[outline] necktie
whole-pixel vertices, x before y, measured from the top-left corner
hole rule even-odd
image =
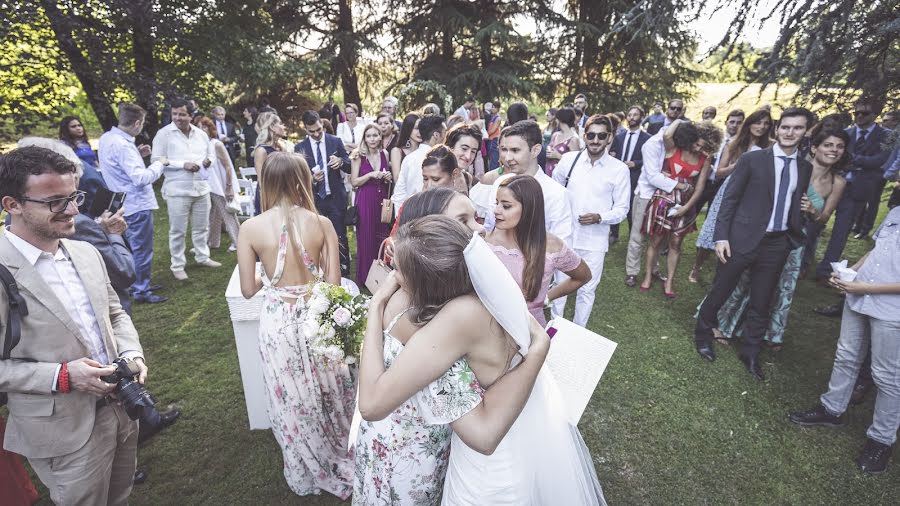
[[[786,156],[778,156],[784,162],[780,180],[778,196],[775,209],[773,231],[781,231],[786,229],[782,226],[786,204],[786,199],[790,183],[790,167],[792,159]]]
[[[858,144],[862,144],[865,143],[868,131],[866,130],[861,130],[858,135],[857,142]]]
[[[227,136],[227,130],[223,121],[219,120],[219,131],[220,135],[225,136]]]
[[[623,156],[622,160],[626,162],[631,160],[629,159],[631,159],[629,152],[631,146],[633,133],[635,132],[629,132],[624,151],[622,155]]]
[[[321,153],[321,140],[316,143],[316,164],[320,169],[324,171],[324,165]],[[325,182],[324,180],[320,182],[319,181],[318,186],[317,194],[320,198],[324,198],[327,196],[327,192]]]

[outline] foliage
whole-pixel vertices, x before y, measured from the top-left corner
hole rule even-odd
[[[401,110],[410,111],[418,110],[428,103],[434,103],[440,105],[444,116],[449,116],[453,111],[453,97],[449,94],[444,86],[436,81],[426,80],[418,80],[408,83],[401,87],[397,93],[397,97],[400,103]]]
[[[748,70],[753,68],[757,65],[758,61],[764,54],[763,50],[757,49],[747,43],[740,43],[735,48],[733,54],[729,55],[727,48],[719,47],[703,58],[699,66],[706,75],[709,82],[725,83],[745,82],[749,79]]]
[[[797,83],[800,88],[797,96],[802,100],[821,103],[846,109],[854,99],[862,95],[887,103],[900,103],[900,45],[896,44],[900,36],[899,6],[896,0],[878,0],[867,2],[852,0],[808,0],[797,2],[777,1],[766,17],[777,17],[781,23],[780,35],[773,48],[752,64],[745,66],[751,79],[765,86],[778,86],[785,81]],[[728,50],[727,55],[734,61],[739,61],[741,55],[735,43],[741,35],[755,27],[748,25],[750,16],[758,6],[756,0],[721,0],[737,7],[738,15],[733,21],[720,45]]]

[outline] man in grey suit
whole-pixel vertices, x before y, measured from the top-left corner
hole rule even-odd
[[[75,234],[75,219],[84,195],[77,191],[76,167],[71,161],[45,148],[23,147],[0,156],[0,202],[11,218],[10,226],[0,237],[0,262],[13,274],[28,310],[21,322],[21,338],[7,360],[0,360],[0,390],[8,393],[9,420],[3,448],[24,455],[57,504],[127,504],[135,469],[138,426],[110,396],[115,386],[100,379],[115,370],[107,364],[120,357],[135,361],[140,370],[139,381],[144,383],[147,373],[139,340],[130,318],[121,307],[98,251],[87,243],[65,239]],[[0,290],[0,328],[5,332],[9,310],[6,292]]]
[[[695,329],[695,345],[699,354],[710,362],[716,358],[712,348],[713,328],[717,327],[717,314],[738,283],[744,271],[749,269],[751,274],[750,301],[746,321],[746,332],[740,358],[754,378],[761,381],[765,378],[757,358],[770,316],[772,294],[790,250],[803,244],[804,235],[801,214],[801,199],[809,185],[812,169],[810,163],[798,156],[798,146],[812,121],[812,112],[802,108],[788,108],[783,112],[776,131],[777,141],[771,148],[743,154],[738,161],[722,200],[714,234],[717,255],[720,261],[710,292],[700,308]]]

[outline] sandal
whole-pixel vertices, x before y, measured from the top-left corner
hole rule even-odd
[[[770,350],[771,351],[776,353],[782,351],[784,347],[784,345],[779,343],[772,343],[768,341],[764,341],[763,346]]]
[[[720,344],[726,346],[730,346],[730,339],[725,336],[717,327],[713,329],[714,340]]]
[[[699,283],[700,271],[696,266],[692,267],[692,268],[688,277],[688,282],[691,283],[695,284]]]

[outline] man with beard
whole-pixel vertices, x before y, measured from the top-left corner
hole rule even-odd
[[[575,96],[573,105],[576,110],[576,116],[580,110],[580,117],[577,122],[577,126],[579,130],[584,131],[588,118],[588,104],[585,94],[580,93]]]
[[[629,196],[634,194],[643,164],[643,159],[641,151],[644,144],[651,136],[640,128],[644,112],[640,106],[634,105],[628,109],[625,119],[625,131],[617,134],[610,148],[610,154],[625,163],[629,170],[631,183]],[[619,224],[615,224],[610,227],[610,243],[615,244],[619,238]],[[627,217],[630,230],[633,226],[630,205]]]
[[[609,227],[623,221],[628,213],[631,190],[629,166],[605,152],[612,139],[613,127],[609,118],[603,115],[594,115],[586,122],[583,136],[586,146],[584,150],[564,154],[553,174],[553,179],[567,188],[577,222],[574,226],[572,242],[573,248],[589,267],[592,275],[591,280],[578,289],[575,309],[574,322],[581,326],[586,326],[593,307],[596,289],[601,279],[605,256],[609,246]],[[639,129],[640,113],[634,123]]]
[[[675,120],[684,117],[685,112],[685,108],[683,100],[677,98],[669,101],[669,103],[665,113],[665,117],[662,123],[651,123],[647,130],[650,135],[655,135],[670,124]]]

